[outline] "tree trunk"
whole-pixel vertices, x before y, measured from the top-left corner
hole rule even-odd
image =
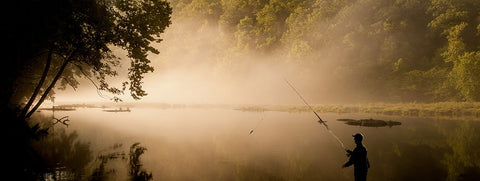
[[[20,118],[24,120],[25,116],[36,98],[40,90],[43,85],[48,73],[50,66],[53,49],[54,48],[50,48],[48,52],[47,61],[42,76],[33,93],[28,102],[23,109],[20,115]]]
[[[61,67],[59,71],[51,83],[44,92],[42,96],[36,104],[25,117],[25,118],[29,118],[38,108],[43,102],[47,96],[48,94],[55,85],[57,81],[58,81],[66,67],[71,60],[74,55],[76,51],[74,51],[64,62]]]

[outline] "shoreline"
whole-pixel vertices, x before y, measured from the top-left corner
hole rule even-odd
[[[319,113],[336,113],[340,114],[355,113],[360,113],[384,115],[394,116],[417,117],[423,117],[460,118],[480,119],[480,102],[441,102],[437,103],[376,103],[354,104],[313,104],[311,105],[314,110]],[[99,108],[130,107],[156,107],[164,109],[195,108],[222,108],[231,109],[239,111],[252,112],[273,111],[294,113],[297,112],[308,112],[312,110],[306,105],[290,105],[286,104],[280,105],[270,105],[266,104],[252,105],[238,105],[216,104],[180,104],[158,103],[150,103],[146,104],[138,103],[122,103],[118,104],[112,103],[78,103],[76,104],[61,104],[56,106],[58,109],[63,107],[74,108]]]
[[[442,102],[440,103],[380,103],[358,104],[343,104],[321,105],[311,105],[314,110],[320,113],[336,113],[340,114],[355,113],[362,113],[395,116],[418,117],[430,117],[453,118],[469,118],[480,119],[480,102]],[[247,106],[237,107],[235,110],[251,112],[269,111],[290,112],[308,112],[312,110],[306,105],[253,105],[251,106]]]

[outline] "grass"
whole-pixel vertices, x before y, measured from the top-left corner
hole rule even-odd
[[[313,109],[318,112],[343,113],[365,113],[376,114],[421,117],[467,117],[480,118],[480,102],[442,102],[438,103],[381,103],[361,104],[339,105],[312,105]],[[293,112],[300,112],[311,111],[308,106],[290,105],[260,105],[258,106],[245,106],[237,108],[237,110],[246,111],[270,111]]]

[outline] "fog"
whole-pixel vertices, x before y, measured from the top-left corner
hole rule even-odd
[[[160,51],[160,55],[151,55],[152,65],[156,68],[154,72],[145,75],[143,87],[149,95],[137,101],[128,96],[128,92],[120,96],[125,102],[158,102],[188,104],[303,104],[284,79],[290,81],[307,100],[318,104],[340,102],[345,95],[341,95],[343,91],[336,86],[327,61],[313,62],[304,61],[296,62],[285,56],[285,53],[277,51],[267,54],[260,55],[253,52],[248,53],[244,52],[229,54],[228,49],[236,48],[230,42],[221,39],[226,37],[221,34],[221,27],[203,27],[199,30],[192,31],[190,22],[174,22],[163,36],[164,40],[157,47]],[[81,85],[75,90],[68,88],[64,91],[57,91],[56,102],[108,102],[112,95],[105,93],[99,94],[90,81],[80,79]],[[126,70],[130,60],[120,51],[116,54],[122,57],[123,66],[118,69],[120,75],[110,82],[118,83],[126,79]]]
[[[163,41],[155,46],[161,53],[157,55],[150,55],[155,71],[145,75],[143,87],[149,94],[141,100],[135,101],[126,94],[121,96],[126,102],[159,102],[189,104],[303,104],[283,79],[288,79],[311,104],[336,104],[410,100],[410,94],[427,94],[431,87],[417,90],[418,82],[404,81],[404,72],[417,71],[415,66],[399,64],[403,62],[427,61],[429,56],[433,57],[434,52],[425,47],[417,48],[409,45],[426,40],[421,33],[417,35],[411,31],[423,29],[427,26],[413,23],[426,23],[421,19],[409,19],[400,21],[398,26],[372,6],[376,3],[386,9],[406,9],[416,7],[407,3],[404,7],[394,3],[370,2],[345,2],[339,5],[316,3],[309,7],[298,6],[296,10],[283,7],[289,12],[288,16],[275,12],[272,17],[254,11],[246,13],[242,11],[231,15],[246,16],[229,21],[229,2],[222,2],[220,8],[224,11],[214,16],[202,14],[211,6],[192,8],[197,1],[192,1],[190,5],[183,5],[176,1],[172,1],[173,10],[172,23],[162,35]],[[84,81],[81,87],[74,91],[70,89],[64,92],[57,92],[57,101],[73,102],[80,101],[110,101],[105,96],[101,97],[88,81]],[[123,56],[123,66],[118,78],[126,80],[125,71],[129,66],[128,58]],[[392,17],[401,15],[402,11],[397,12],[388,10]],[[393,33],[394,26],[405,33]],[[266,6],[261,11],[266,11],[276,3],[270,2],[271,6]],[[409,67],[408,70],[400,70],[400,66]],[[427,69],[431,67],[419,67],[419,69]],[[423,81],[423,77],[413,77],[419,79]],[[406,26],[411,21],[413,26]],[[418,12],[423,9],[413,9]],[[306,10],[297,11],[302,8]]]

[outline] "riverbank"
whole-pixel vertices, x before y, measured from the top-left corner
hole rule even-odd
[[[311,104],[312,108],[318,113],[337,113],[341,114],[348,113],[362,113],[399,116],[420,117],[429,117],[456,118],[480,119],[480,102],[441,102],[439,103],[380,103],[358,104],[327,104],[323,105],[317,104]],[[163,109],[182,108],[220,108],[233,109],[241,111],[254,112],[268,111],[291,112],[306,112],[311,111],[309,107],[305,105],[248,105],[204,104],[177,104],[157,103],[141,104],[126,103],[122,104],[106,103],[92,103],[90,104],[62,104],[56,107],[81,108],[96,108],[133,107],[155,107]]]
[[[312,105],[312,108],[319,113],[362,113],[377,114],[403,116],[426,117],[449,117],[476,118],[480,118],[480,102],[442,102],[440,103],[382,103],[360,104],[338,105]],[[300,112],[311,111],[308,106],[294,105],[256,105],[254,106],[247,106],[237,107],[236,110],[245,111],[269,111],[292,112]]]

